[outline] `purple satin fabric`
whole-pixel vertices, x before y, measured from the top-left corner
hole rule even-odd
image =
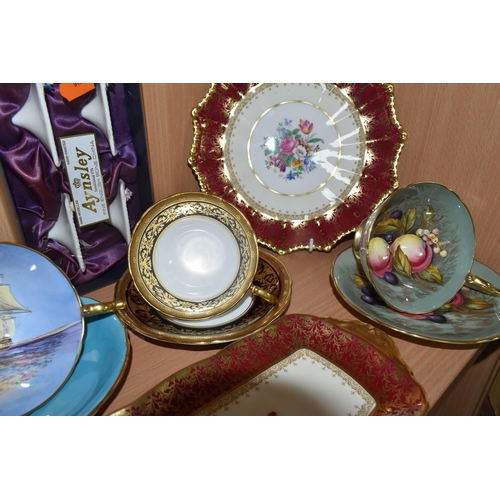
[[[0,159],[25,238],[26,245],[43,253],[57,264],[67,275],[74,285],[86,283],[103,274],[127,255],[128,245],[119,231],[111,225],[104,222],[82,228],[77,227],[82,254],[87,267],[86,273],[82,273],[76,259],[66,247],[47,236],[57,220],[61,205],[61,193],[71,194],[60,145],[59,137],[95,133],[108,203],[113,202],[117,194],[119,180],[122,179],[133,195],[127,204],[131,228],[135,226],[142,212],[137,181],[137,159],[128,118],[126,89],[124,84],[115,84],[109,87],[108,98],[117,154],[113,158],[106,135],[96,126],[81,116],[82,109],[95,95],[96,89],[70,102],[61,96],[58,84],[53,84],[53,90],[44,92],[56,144],[61,162],[60,169],[55,166],[50,152],[41,141],[30,132],[12,123],[12,118],[25,104],[30,92],[30,84],[0,84]]]

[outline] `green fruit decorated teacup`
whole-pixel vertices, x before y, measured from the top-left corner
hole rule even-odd
[[[405,313],[420,314],[432,311],[451,301],[461,287],[465,285],[491,295],[500,295],[500,291],[487,282],[470,273],[473,262],[476,243],[473,221],[468,209],[454,192],[442,185],[430,182],[413,183],[400,189],[379,205],[357,229],[354,240],[353,250],[365,273],[382,299],[392,308]]]

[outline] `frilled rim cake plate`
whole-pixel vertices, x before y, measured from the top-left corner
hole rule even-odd
[[[45,404],[30,414],[33,416],[83,416],[94,415],[102,408],[124,376],[130,360],[130,345],[128,335],[123,324],[115,314],[109,314],[90,318],[85,320],[85,335],[82,351],[74,370],[70,377],[59,392]],[[96,304],[94,300],[82,297],[82,304]]]
[[[424,314],[407,314],[396,311],[386,306],[373,292],[360,264],[356,260],[352,248],[348,248],[338,256],[333,264],[331,273],[333,282],[336,289],[346,302],[370,321],[412,337],[448,344],[477,344],[500,339],[500,298],[491,296],[463,287],[452,301],[436,311]],[[479,262],[475,260],[472,267],[473,273],[482,277],[497,287],[500,286],[500,275]]]
[[[203,319],[223,313],[238,303],[252,285],[258,262],[258,246],[256,237],[248,221],[239,210],[220,197],[198,192],[187,192],[173,195],[155,204],[146,211],[134,229],[128,254],[129,270],[136,287],[146,302],[163,314],[185,320]]]
[[[394,109],[393,86],[383,84],[268,84],[213,84],[203,101],[193,111],[195,135],[189,161],[203,191],[220,196],[239,208],[249,220],[260,243],[279,253],[286,253],[300,249],[330,250],[341,237],[355,229],[378,203],[387,197],[398,185],[396,167],[400,152],[406,139],[406,134],[397,121]]]
[[[169,377],[134,402],[115,412],[114,416],[169,415],[257,415],[267,416],[295,415],[424,415],[428,410],[428,402],[424,391],[400,356],[394,341],[386,334],[365,323],[321,318],[308,315],[286,315],[258,332],[231,344],[209,358],[188,367]]]
[[[292,279],[283,263],[272,253],[264,249],[259,249],[259,257],[257,270],[254,281],[255,285],[278,298],[274,305],[256,296],[251,308],[246,314],[232,322],[221,326],[204,328],[191,328],[173,323],[149,305],[138,292],[127,270],[115,286],[115,300],[124,300],[127,304],[126,308],[115,312],[122,321],[135,332],[146,337],[166,342],[184,344],[199,345],[223,343],[240,339],[269,324],[283,314],[290,303],[292,288]]]

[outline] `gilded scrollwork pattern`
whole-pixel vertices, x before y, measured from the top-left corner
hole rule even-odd
[[[238,209],[220,197],[198,192],[175,194],[162,200],[151,207],[143,215],[134,230],[129,248],[128,258],[130,274],[138,291],[149,304],[166,315],[188,320],[200,319],[223,313],[235,305],[245,294],[252,284],[258,263],[259,253],[256,237],[249,222]],[[166,240],[169,227],[187,217],[203,218],[216,222],[231,241],[231,248],[234,240],[234,259],[236,263],[233,281],[215,296],[201,301],[194,301],[176,296],[175,292],[163,284],[161,263],[156,255],[158,249]]]
[[[347,373],[375,399],[376,406],[370,415],[425,415],[428,410],[428,402],[423,389],[414,378],[411,371],[401,358],[393,340],[384,333],[367,324],[354,321],[339,322],[330,318],[321,318],[308,315],[288,315],[279,319],[269,326],[228,346],[215,355],[178,372],[156,386],[136,401],[118,411],[113,415],[190,415],[198,412],[300,349],[307,349],[326,359]]]
[[[172,323],[166,317],[161,315],[145,301],[135,286],[128,270],[118,282],[115,289],[115,299],[120,300],[125,300],[127,304],[126,308],[117,312],[120,317],[130,328],[138,333],[157,340],[176,343],[195,344],[208,344],[228,341],[242,338],[269,324],[278,317],[282,315],[289,303],[291,296],[291,278],[283,264],[271,252],[261,249],[257,270],[254,280],[255,285],[278,298],[278,302],[274,305],[257,297],[252,307],[244,316],[229,323],[215,328],[189,328]]]
[[[170,308],[185,312],[210,310],[227,301],[228,297],[232,297],[236,292],[240,290],[250,271],[251,256],[250,245],[247,233],[233,215],[211,203],[197,202],[180,203],[172,208],[167,208],[153,219],[144,232],[139,245],[139,268],[142,281],[145,285],[158,300]],[[165,289],[158,279],[155,272],[153,262],[155,243],[161,234],[169,225],[186,216],[203,216],[213,218],[228,228],[236,240],[240,254],[240,264],[238,273],[234,281],[226,291],[216,298],[195,303],[178,298]]]

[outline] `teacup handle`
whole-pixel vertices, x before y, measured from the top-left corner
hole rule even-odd
[[[266,291],[253,285],[250,288],[253,294],[272,304],[274,304],[278,302],[278,298]]]
[[[471,288],[480,292],[493,296],[500,297],[500,289],[495,287],[489,282],[473,274],[469,273],[466,278],[466,282],[469,286]]]
[[[111,301],[113,302],[90,304],[82,305],[81,311],[84,317],[107,313],[112,312],[116,312],[117,310],[124,309],[127,305],[125,301]],[[14,346],[18,346],[32,341],[33,339],[13,344],[10,338],[6,339],[2,339],[0,342],[0,351]]]
[[[112,312],[115,312],[119,310],[124,309],[127,305],[125,301],[114,301],[110,302],[91,304],[87,304],[82,306],[82,313],[84,317],[90,316]]]

